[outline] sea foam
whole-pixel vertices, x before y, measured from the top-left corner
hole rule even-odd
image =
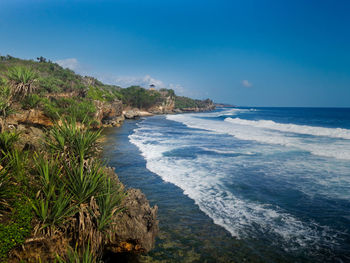
[[[231,118],[225,118],[226,121],[216,120],[211,120],[200,118],[200,114],[188,114],[184,115],[168,115],[167,119],[180,122],[191,128],[202,129],[218,133],[231,135],[241,140],[251,140],[266,144],[278,145],[309,152],[315,155],[346,160],[350,160],[350,140],[343,140],[347,135],[348,130],[342,129],[336,129],[324,128],[319,132],[317,134],[317,128],[309,126],[300,128],[299,125],[291,125],[292,128],[300,133],[309,131],[319,135],[314,138],[307,138],[305,139],[298,136],[293,136],[288,129],[288,131],[277,130],[277,128],[273,129],[264,127],[254,126],[255,122],[240,119],[235,121]],[[272,121],[268,121],[259,123],[258,125],[271,127],[275,127]],[[320,133],[328,136],[325,140],[321,140]],[[287,130],[287,127],[281,124],[282,127]],[[333,137],[338,136],[337,139]],[[339,131],[342,133],[337,133]]]
[[[226,118],[225,121],[235,124],[251,126],[255,127],[287,132],[310,135],[317,136],[322,136],[334,138],[340,138],[350,140],[350,130],[341,128],[330,128],[310,126],[305,125],[287,124],[277,123],[271,120],[260,120],[256,121],[252,120],[248,120],[237,118]]]
[[[151,171],[159,175],[164,181],[169,182],[183,189],[185,195],[193,199],[202,211],[212,218],[215,223],[225,228],[233,236],[237,238],[258,238],[257,234],[262,232],[278,240],[283,239],[287,248],[302,246],[319,241],[322,235],[318,230],[320,227],[314,224],[306,224],[279,208],[271,205],[242,199],[236,196],[228,190],[223,182],[227,175],[217,168],[221,166],[217,161],[209,157],[203,155],[195,159],[177,158],[164,156],[165,153],[179,148],[186,140],[159,136],[157,136],[158,144],[150,143],[153,134],[144,129],[140,128],[134,130],[133,134],[129,136],[130,142],[136,145],[139,149],[147,162],[146,167]],[[224,151],[221,153],[228,153]]]

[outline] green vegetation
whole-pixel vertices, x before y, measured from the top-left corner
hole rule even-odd
[[[87,248],[81,253],[80,254],[76,247],[74,251],[72,248],[69,249],[65,260],[63,257],[57,256],[55,263],[94,263],[98,262],[96,255],[95,256],[92,250],[91,252],[90,245],[88,244]]]
[[[0,134],[0,149],[1,147],[0,170],[0,262],[2,262],[6,259],[8,252],[19,244],[23,243],[25,239],[31,232],[31,225],[32,215],[30,207],[28,203],[28,197],[32,194],[26,182],[23,177],[27,164],[27,160],[22,157],[27,156],[26,153],[19,153],[17,149],[14,146],[19,137],[19,133],[9,132],[4,132]]]
[[[38,75],[35,71],[30,68],[25,67],[21,66],[16,66],[8,69],[8,71],[6,75],[9,81],[10,86],[12,87],[12,91],[13,95],[22,98],[32,93],[36,89],[35,82],[37,81]]]
[[[13,111],[11,107],[11,88],[7,85],[5,81],[0,82],[0,117],[6,117],[12,113],[13,113]]]
[[[0,156],[2,156],[11,153],[12,149],[14,148],[14,144],[18,141],[19,137],[19,134],[20,133],[7,131],[7,132],[0,133],[0,147],[1,151]]]
[[[147,90],[141,87],[137,86],[131,86],[131,87],[124,89],[120,90],[123,97],[123,100],[124,104],[142,109],[146,109],[152,106],[161,101],[161,96],[159,92]]]
[[[10,56],[0,56],[0,262],[5,262],[11,250],[20,251],[20,247],[28,247],[27,251],[41,246],[30,247],[30,242],[24,243],[26,239],[45,239],[48,243],[52,241],[60,244],[64,255],[54,256],[58,262],[97,262],[103,251],[103,247],[113,233],[113,226],[116,219],[115,215],[123,210],[121,203],[125,194],[117,181],[107,173],[104,164],[98,160],[100,151],[98,141],[101,137],[101,130],[91,129],[101,123],[95,118],[97,109],[112,103],[121,101],[124,106],[145,109],[166,104],[169,99],[175,99],[176,108],[205,107],[210,101],[202,101],[176,96],[172,89],[148,90],[138,86],[133,86],[125,89],[111,85],[106,85],[91,77],[83,77],[42,57],[38,57],[38,62],[18,59]],[[26,116],[29,110],[35,113],[43,113],[53,121],[53,126],[44,131],[43,146],[36,148],[27,147],[19,140],[24,138],[28,129],[22,125],[3,125],[4,121],[11,119],[13,113]],[[47,254],[42,262],[53,261]],[[42,254],[49,252],[43,248]],[[74,246],[74,250],[68,248]]]
[[[7,197],[11,197],[12,199],[9,205],[11,206],[13,210],[11,214],[10,213],[9,223],[0,223],[0,262],[5,262],[9,251],[13,248],[24,242],[25,238],[29,236],[32,229],[31,224],[32,218],[32,214],[30,206],[26,200],[24,195],[16,191],[16,189],[11,189],[7,195]]]
[[[19,151],[16,147],[16,143],[19,137],[18,133],[5,131],[0,134],[0,144],[2,151],[0,162],[1,167],[0,172],[0,262],[5,261],[10,250],[23,243],[30,234],[35,237],[58,238],[67,235],[73,231],[74,237],[67,246],[74,245],[76,249],[58,259],[58,262],[96,262],[103,251],[101,247],[109,237],[115,214],[122,211],[121,203],[124,193],[114,179],[109,177],[105,172],[103,164],[97,159],[98,147],[97,141],[101,136],[101,130],[94,131],[90,129],[89,123],[84,121],[79,126],[75,118],[62,118],[52,129],[48,130],[45,142],[46,148],[45,152],[38,153]],[[76,259],[72,261],[73,254]],[[81,229],[81,225],[86,226]]]
[[[212,101],[208,99],[206,100],[195,100],[187,97],[175,96],[175,108],[179,109],[194,108],[206,108],[207,106],[212,104]]]

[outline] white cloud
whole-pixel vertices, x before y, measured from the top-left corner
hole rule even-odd
[[[186,91],[183,86],[182,86],[178,84],[169,84],[168,88],[171,89],[173,89],[177,95],[183,95],[187,92]]]
[[[162,81],[151,77],[150,75],[146,75],[142,77],[130,76],[120,76],[115,78],[113,83],[123,87],[127,87],[133,85],[138,85],[147,88],[151,85],[153,85],[157,88],[165,88],[166,86]]]
[[[76,70],[79,69],[80,66],[78,60],[75,58],[69,58],[65,59],[54,61],[58,64],[64,68],[68,68],[72,70]]]
[[[247,80],[242,80],[241,84],[245,87],[247,87],[248,88],[253,86],[254,85]]]

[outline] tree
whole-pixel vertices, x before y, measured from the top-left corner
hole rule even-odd
[[[37,60],[40,62],[45,62],[43,63],[47,62],[47,59],[41,56],[36,58],[38,59]]]

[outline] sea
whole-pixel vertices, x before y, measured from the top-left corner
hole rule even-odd
[[[128,187],[139,188],[144,192],[152,205],[157,205],[160,231],[155,248],[149,253],[138,258],[138,262],[350,262],[350,108],[284,108],[237,107],[233,108],[220,108],[211,112],[164,115],[126,121],[122,127],[106,130],[107,142],[104,147],[104,155],[109,165],[114,167],[121,181]]]

